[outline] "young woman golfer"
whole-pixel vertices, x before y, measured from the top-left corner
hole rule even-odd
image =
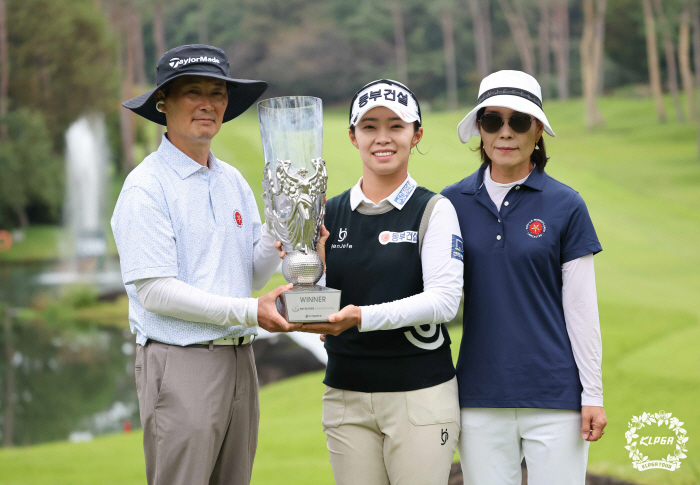
[[[329,324],[303,324],[302,331],[325,334],[328,356],[322,421],[336,484],[344,485],[445,485],[460,432],[457,384],[451,356],[449,336],[443,323],[455,317],[461,296],[463,268],[462,241],[455,209],[448,200],[418,185],[407,172],[410,152],[422,138],[421,115],[417,99],[407,87],[395,81],[384,79],[369,83],[356,94],[351,103],[349,137],[362,159],[363,175],[355,186],[327,202],[325,224],[329,235],[325,241],[326,285],[342,291],[340,312],[329,317]]]
[[[602,250],[581,195],[543,172],[547,161],[542,131],[555,136],[543,111],[540,86],[532,76],[518,71],[499,71],[482,80],[476,107],[459,124],[458,133],[463,144],[479,135],[482,165],[475,173],[442,191],[457,211],[464,240],[464,331],[457,368],[461,411],[462,434],[459,447],[465,485],[515,485],[521,483],[521,460],[525,456],[530,484],[584,485],[589,443],[599,439],[607,422],[603,406],[601,367],[602,348],[596,294],[593,255]]]

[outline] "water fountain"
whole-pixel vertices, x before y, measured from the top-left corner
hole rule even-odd
[[[101,257],[106,254],[106,244],[102,228],[106,182],[106,173],[108,150],[104,118],[98,115],[81,117],[70,126],[66,134],[66,193],[64,211],[64,218],[73,240],[74,255],[80,258]]]
[[[97,114],[82,117],[73,123],[66,132],[66,190],[64,210],[64,226],[67,230],[65,236],[59,244],[62,261],[58,271],[45,272],[38,276],[37,282],[43,285],[87,284],[98,285],[101,290],[119,289],[121,282],[118,263],[108,261],[105,233],[105,221],[109,151],[104,116]]]

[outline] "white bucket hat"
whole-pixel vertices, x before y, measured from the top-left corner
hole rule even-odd
[[[462,143],[466,143],[474,136],[480,136],[476,118],[479,110],[484,107],[505,107],[513,110],[531,115],[543,123],[544,129],[553,138],[555,135],[542,108],[542,102],[541,87],[535,78],[528,74],[520,71],[502,70],[489,75],[483,79],[480,85],[479,94],[476,107],[467,114],[457,127],[457,132]]]

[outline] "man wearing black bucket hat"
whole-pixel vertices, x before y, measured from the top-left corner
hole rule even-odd
[[[204,45],[184,45],[166,52],[157,62],[157,87],[122,105],[154,123],[168,126],[158,150],[145,158],[125,179],[111,222],[119,254],[123,279],[129,299],[129,322],[137,343],[135,371],[144,441],[147,482],[151,485],[249,484],[256,447],[259,415],[257,378],[251,344],[257,326],[273,332],[294,330],[299,326],[287,323],[275,309],[276,298],[289,287],[282,286],[260,298],[251,298],[251,289],[263,287],[279,263],[273,239],[262,225],[253,192],[238,170],[214,157],[209,148],[222,123],[234,119],[254,103],[266,89],[266,82],[231,78],[227,57],[221,49]]]

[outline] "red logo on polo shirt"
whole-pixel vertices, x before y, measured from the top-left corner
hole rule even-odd
[[[526,228],[528,235],[534,238],[540,238],[546,230],[546,225],[542,220],[538,219],[533,219],[527,224]]]
[[[235,221],[239,228],[240,227],[241,227],[243,223],[243,219],[241,214],[237,209],[234,213],[234,217]]]

